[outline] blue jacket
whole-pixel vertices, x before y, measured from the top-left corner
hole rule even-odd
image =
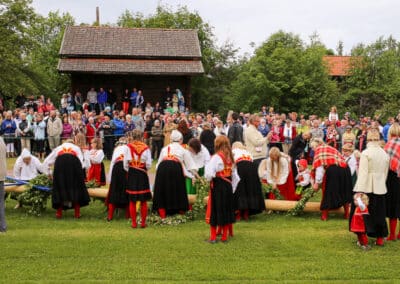
[[[112,133],[116,136],[122,136],[124,135],[124,131],[125,125],[124,121],[120,120],[121,119],[114,118],[113,121],[115,126],[114,133]]]
[[[14,120],[7,119],[2,121],[1,128],[2,134],[14,134],[16,130],[16,124]],[[6,127],[9,126],[11,127]]]
[[[388,132],[391,125],[390,123],[387,123],[383,128],[382,132],[384,141],[387,142],[388,140]]]
[[[107,102],[107,99],[108,95],[106,91],[102,91],[104,92],[99,92],[97,95],[97,100],[99,104],[103,104]]]

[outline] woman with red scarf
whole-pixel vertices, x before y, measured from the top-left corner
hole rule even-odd
[[[231,150],[229,138],[221,135],[216,138],[215,143],[215,153],[205,168],[205,178],[211,182],[211,183],[207,208],[206,221],[210,226],[210,237],[206,241],[213,244],[217,242],[216,238],[217,232],[217,226],[222,227],[222,234],[221,241],[227,243],[228,229],[232,235],[232,225],[235,220],[234,212],[233,191],[239,181],[236,171],[234,168],[234,158]]]
[[[386,215],[389,219],[389,227],[390,233],[387,239],[389,241],[393,241],[400,238],[400,230],[396,237],[397,218],[398,220],[400,217],[400,151],[400,126],[398,123],[394,123],[389,129],[389,140],[384,149],[390,158],[388,176],[386,182],[387,189],[386,200]]]
[[[128,175],[126,189],[126,193],[128,194],[129,202],[129,210],[132,221],[132,228],[137,228],[137,223],[136,218],[137,214],[136,209],[136,202],[140,201],[141,228],[146,228],[147,206],[147,201],[151,200],[152,198],[147,170],[151,168],[152,164],[151,153],[149,147],[142,141],[143,137],[142,132],[137,129],[128,133],[129,144],[127,145],[129,149],[128,153],[124,158],[124,168],[128,168]]]
[[[321,139],[317,138],[311,142],[311,146],[315,152],[311,175],[314,179],[313,189],[318,190],[321,186],[322,190],[322,198],[320,207],[321,213],[321,220],[326,221],[328,218],[328,214],[329,210],[339,208],[343,206],[345,211],[344,218],[349,218],[349,206],[352,199],[352,180],[350,171],[343,156],[334,148],[325,144]]]

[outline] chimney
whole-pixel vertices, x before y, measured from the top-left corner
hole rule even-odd
[[[99,7],[96,7],[96,25],[99,26],[100,26],[100,13],[99,15],[100,11],[99,13]]]

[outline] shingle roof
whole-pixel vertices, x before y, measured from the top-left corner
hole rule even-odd
[[[351,67],[351,61],[353,57],[349,56],[324,56],[323,59],[326,63],[328,67],[328,74],[331,76],[350,76],[349,71]]]
[[[61,57],[101,57],[124,58],[150,58],[154,57],[161,58],[201,58],[201,54],[197,31],[192,29],[171,29],[137,28],[103,27],[81,26],[71,26],[66,28],[61,48],[59,53]]]
[[[160,75],[158,74],[167,75],[193,75],[200,74],[204,72],[202,64],[200,60],[158,60],[126,59],[108,59],[86,58],[64,58],[59,60],[58,69],[59,71],[68,73],[73,72],[103,73],[108,74],[143,74]]]

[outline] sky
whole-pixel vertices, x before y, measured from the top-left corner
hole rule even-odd
[[[360,43],[369,44],[375,42],[380,36],[387,37],[391,35],[396,39],[400,41],[400,1],[395,0],[291,0],[165,0],[161,1],[153,0],[33,0],[32,4],[36,12],[45,16],[51,11],[69,12],[75,19],[76,23],[94,23],[96,7],[100,8],[100,23],[116,23],[119,16],[127,9],[134,12],[140,12],[145,15],[153,14],[158,4],[166,5],[175,10],[178,6],[187,6],[190,11],[197,11],[204,21],[210,24],[217,39],[217,43],[221,44],[226,41],[231,41],[235,47],[240,48],[239,55],[247,53],[251,55],[254,49],[249,44],[253,42],[257,47],[272,34],[281,30],[299,35],[305,42],[309,42],[310,35],[317,33],[326,47],[335,50],[339,41],[343,41],[345,54],[349,54],[352,47]]]

